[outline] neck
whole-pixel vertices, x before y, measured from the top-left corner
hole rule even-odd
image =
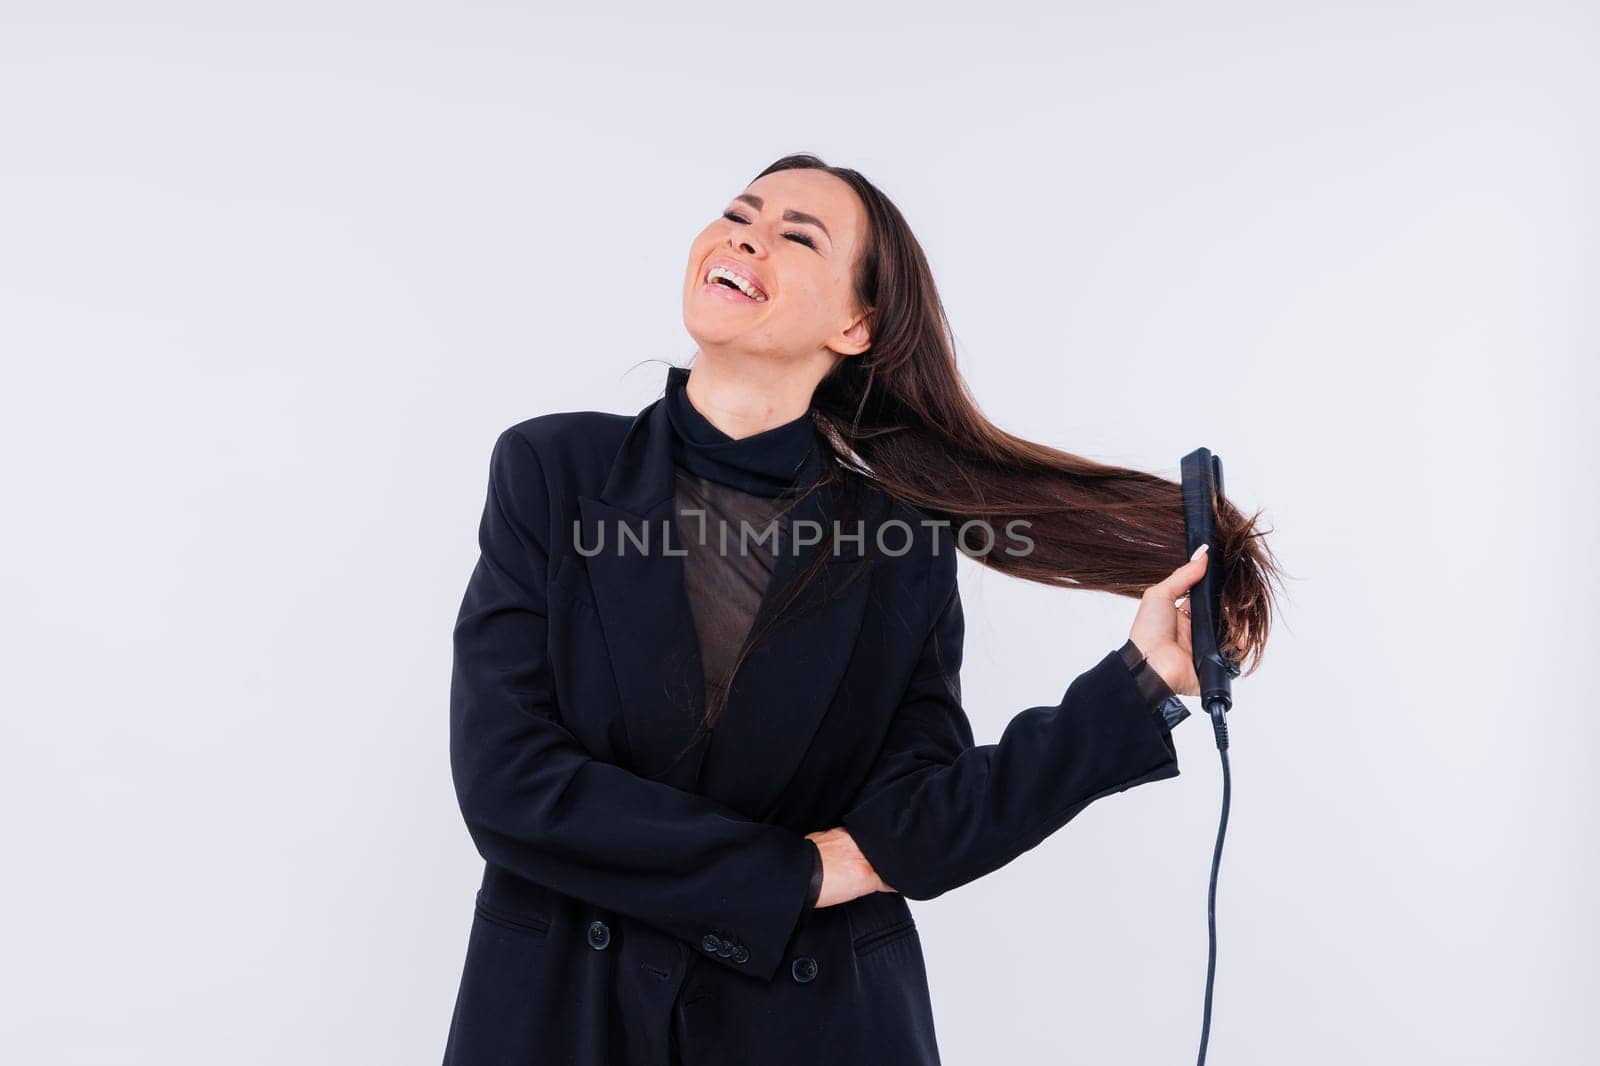
[[[797,361],[773,361],[741,356],[732,357],[719,351],[700,347],[693,358],[684,391],[696,410],[718,430],[737,440],[792,421],[808,411],[815,390],[828,368]]]

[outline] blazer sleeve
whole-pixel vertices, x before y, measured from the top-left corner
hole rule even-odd
[[[1190,715],[1190,711],[1165,681],[1149,664],[1130,637],[1119,649],[1119,654],[1132,674],[1141,693],[1150,704],[1157,709],[1169,730],[1174,728]]]
[[[499,435],[491,456],[487,496],[479,528],[480,555],[465,592],[454,629],[450,708],[450,757],[454,787],[470,837],[484,859],[533,882],[650,924],[725,967],[764,980],[773,978],[809,898],[817,851],[813,841],[784,827],[751,820],[718,802],[595,759],[564,725],[555,701],[547,641],[546,582],[550,528],[547,488],[537,454],[514,426]]]
[[[956,577],[956,550],[947,541],[932,561],[933,584],[941,605],[876,762],[841,821],[884,882],[911,899],[930,899],[996,870],[1041,842],[1097,798],[1180,774],[1168,723],[1116,649],[1070,683],[1059,703],[1023,709],[1010,720],[997,743],[977,745],[961,701],[960,672],[965,624]]]

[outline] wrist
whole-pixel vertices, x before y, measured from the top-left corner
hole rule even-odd
[[[1175,646],[1154,648],[1153,653],[1146,656],[1147,668],[1152,669],[1174,693],[1178,692],[1185,672],[1186,658],[1181,649]]]

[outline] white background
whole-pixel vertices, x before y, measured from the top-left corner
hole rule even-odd
[[[1002,427],[1085,455],[1176,477],[1179,456],[1202,443],[1224,456],[1230,496],[1265,519],[1293,581],[1263,669],[1235,686],[1233,806],[1218,893],[1219,955],[1210,1062],[1236,1064],[1576,1062],[1597,1042],[1592,673],[1595,526],[1597,17],[1582,3],[982,5],[958,19],[924,7],[614,4],[556,14],[512,5],[321,2],[314,4],[8,4],[0,18],[0,454],[5,506],[0,531],[0,893],[0,1049],[15,1063],[434,1063],[441,1057],[481,864],[454,807],[446,747],[450,630],[472,564],[491,444],[504,426],[557,409],[637,412],[693,350],[679,313],[689,239],[771,160],[800,149],[861,170],[900,204],[930,255],[976,397]],[[1107,799],[1000,872],[915,908],[947,1063],[1170,1063],[1194,1060],[1206,967],[1206,884],[1220,801],[1220,768],[1208,725],[1199,714],[1177,730],[1182,776]],[[1025,585],[962,561],[968,632],[965,691],[980,743],[1122,642],[1134,602]]]

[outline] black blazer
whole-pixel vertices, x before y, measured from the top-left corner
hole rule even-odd
[[[1071,682],[1059,702],[1020,710],[996,744],[976,746],[959,694],[963,628],[954,536],[918,510],[870,489],[861,540],[832,541],[833,494],[813,493],[792,515],[824,524],[821,543],[777,556],[774,589],[816,550],[831,553],[803,615],[780,628],[741,666],[717,727],[678,760],[704,706],[703,676],[682,570],[675,532],[670,430],[660,398],[635,417],[590,411],[544,414],[505,429],[493,446],[476,564],[455,625],[449,746],[455,788],[470,835],[485,862],[444,1060],[461,1066],[665,1064],[673,1009],[694,1000],[699,1044],[727,1063],[937,1064],[938,1058],[923,952],[907,899],[929,900],[998,868],[1035,846],[1097,798],[1180,773],[1170,732],[1113,650]],[[803,834],[844,824],[886,883],[898,889],[815,910],[804,907],[815,852]]]

